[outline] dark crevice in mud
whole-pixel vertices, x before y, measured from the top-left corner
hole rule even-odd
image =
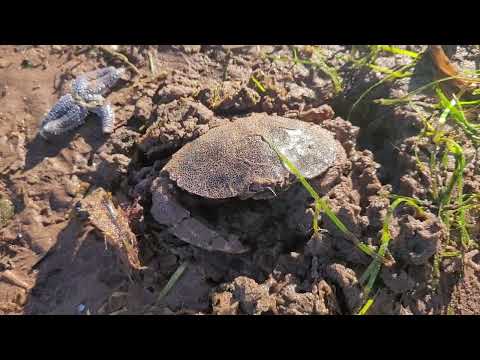
[[[252,254],[259,249],[274,246],[280,246],[281,253],[285,254],[303,249],[308,238],[304,234],[297,234],[284,223],[289,215],[287,207],[283,198],[267,200],[255,200],[251,199],[241,200],[236,198],[219,200],[207,199],[186,192],[177,188],[179,202],[189,210],[192,216],[202,220],[211,227],[220,229],[227,234],[239,236],[243,243],[250,245]],[[263,234],[269,232],[274,238],[269,240],[267,235],[259,241]],[[249,217],[256,217],[256,222],[253,226],[249,222]]]
[[[148,124],[153,122],[154,121],[153,114],[151,117],[147,119],[143,119],[136,116],[133,116],[126,120],[124,127],[129,129],[140,134],[142,134],[142,130],[141,132],[142,127],[145,127],[145,124]]]
[[[159,170],[167,163],[170,158],[175,152],[171,150],[167,150],[160,152],[152,153],[147,155],[147,154],[139,149],[137,149],[133,152],[132,159],[129,169],[129,174],[131,175],[133,171],[137,171],[143,168],[148,167],[155,167],[155,169]]]
[[[86,123],[75,131],[65,134],[55,136],[46,140],[37,134],[34,139],[27,144],[26,149],[27,147],[25,162],[25,166],[23,171],[27,171],[33,168],[46,158],[52,158],[58,155],[63,150],[70,147],[73,140],[75,138],[81,137],[85,142],[91,146],[91,156],[106,142],[107,138],[101,131],[101,126],[98,117],[95,115],[89,115],[86,119]]]
[[[402,174],[399,174],[398,162],[394,160],[398,151],[397,144],[401,143],[405,138],[418,135],[421,129],[417,127],[403,128],[404,132],[403,138],[399,138],[397,133],[396,135],[388,121],[396,121],[393,111],[386,111],[381,105],[370,104],[361,108],[361,111],[356,111],[350,118],[350,122],[354,125],[359,127],[359,132],[356,147],[358,151],[368,150],[372,152],[374,161],[381,165],[378,175],[382,184],[388,184],[395,183]],[[334,108],[335,112],[341,117],[347,118],[349,112],[351,107],[351,103],[343,103]]]
[[[373,89],[352,111],[352,107],[362,93],[354,95],[344,94],[332,100],[332,106],[338,116],[347,119],[354,125],[360,128],[356,146],[360,150],[368,149],[373,153],[375,161],[381,165],[380,176],[382,183],[391,183],[396,188],[398,178],[404,175],[398,172],[406,169],[399,169],[397,160],[398,146],[408,138],[418,135],[422,129],[422,125],[413,110],[404,110],[407,105],[394,106],[387,106],[374,103],[374,99],[386,98],[390,99],[398,97],[394,91],[403,90],[405,95],[435,80],[432,62],[430,56],[423,56],[413,69],[411,77],[393,81],[388,81]],[[433,95],[433,90],[425,89],[423,93]],[[406,85],[401,81],[407,81]]]
[[[217,109],[213,110],[214,113],[216,117],[228,119],[236,117],[245,117],[254,113],[258,113],[262,112],[260,106],[255,106],[257,107],[242,110],[236,109]]]
[[[79,221],[73,217],[60,233],[56,245],[50,249],[35,266],[38,273],[38,278],[27,300],[25,314],[68,314],[80,304],[85,303],[91,307],[99,307],[100,304],[89,303],[97,300],[85,299],[85,281],[91,291],[95,290],[100,294],[99,298],[102,299],[108,295],[109,285],[119,285],[126,276],[120,272],[115,259],[111,252],[105,250],[104,241],[94,233],[85,233]],[[50,299],[55,299],[55,302],[49,302]]]
[[[352,313],[351,312],[347,304],[347,300],[346,297],[341,290],[337,287],[336,286],[336,290],[335,294],[337,303],[339,308],[340,314],[340,315],[344,315]]]

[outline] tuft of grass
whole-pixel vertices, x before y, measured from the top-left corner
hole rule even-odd
[[[465,133],[469,137],[476,143],[480,142],[480,125],[474,124],[468,121],[463,110],[461,102],[460,103],[456,97],[454,97],[449,101],[447,97],[439,87],[435,88],[437,96],[440,100],[440,104],[444,111],[443,111],[439,121],[444,123],[449,115],[454,121]]]
[[[349,120],[354,110],[371,91],[385,82],[412,76],[414,74],[407,70],[415,66],[422,54],[388,45],[370,45],[370,53],[362,59],[355,59],[355,55],[356,51],[354,47],[352,50],[352,61],[356,67],[366,66],[381,73],[387,74],[387,76],[372,85],[364,91],[352,106],[349,112],[347,119]],[[380,52],[386,51],[391,53],[403,55],[410,57],[414,59],[412,63],[392,69],[376,65],[375,62]]]
[[[371,64],[374,64],[380,52],[378,45],[369,45],[367,46],[368,50],[369,50],[365,56],[358,58],[357,55],[358,55],[360,51],[357,46],[353,45],[351,49],[350,54],[350,59],[354,65],[356,67],[360,68],[364,66],[367,66]]]
[[[430,127],[428,131],[424,132],[424,135],[430,136],[431,140],[435,146],[435,150],[431,153],[430,160],[430,173],[433,181],[431,194],[434,202],[438,204],[438,215],[442,221],[450,231],[452,223],[456,224],[461,234],[461,242],[465,245],[470,244],[470,237],[467,228],[466,218],[468,207],[463,206],[463,173],[466,166],[466,161],[462,147],[441,130],[441,126],[445,118],[445,113],[448,109],[441,114],[437,128]],[[442,189],[436,178],[442,169],[447,169],[448,155],[452,155],[455,160],[455,165],[453,173],[448,180],[446,185]],[[437,160],[440,145],[444,145],[445,149],[439,163]],[[453,206],[456,210],[456,213],[449,210]],[[456,191],[456,197],[452,198],[455,191]]]
[[[391,236],[389,228],[392,218],[396,209],[402,204],[408,205],[416,209],[419,216],[424,216],[424,211],[416,199],[408,197],[393,195],[392,197],[394,200],[390,206],[383,222],[381,234],[380,245],[378,252],[380,258],[384,257],[387,251]],[[362,284],[367,284],[364,288],[364,297],[367,298],[373,288],[381,268],[382,263],[375,258],[369,265],[358,281]],[[366,304],[362,307],[364,308]]]
[[[379,86],[384,83],[391,80],[396,78],[398,75],[396,74],[402,73],[416,65],[413,62],[412,64],[408,64],[401,67],[395,70],[392,69],[392,73],[391,73],[372,85],[365,90],[354,103],[351,108],[347,117],[347,121],[348,119],[349,121],[354,110],[371,91]],[[375,99],[374,102],[376,102]]]
[[[464,248],[468,248],[471,242],[467,221],[467,208],[463,203],[464,198],[463,193],[463,174],[467,164],[462,146],[447,136],[441,135],[433,138],[434,143],[444,143],[446,147],[445,155],[449,153],[453,155],[455,159],[455,167],[452,175],[449,180],[445,189],[441,192],[439,200],[439,217],[449,226],[453,223],[458,229],[460,233],[460,242]],[[438,87],[436,90],[441,105],[444,109],[439,120],[439,124],[442,125],[446,122],[447,117],[451,117],[456,123],[474,143],[480,141],[480,127],[469,122],[466,118],[463,110],[458,99],[454,96],[450,101],[446,96]],[[454,212],[444,209],[451,205],[453,193],[456,189],[456,199],[454,199],[454,206],[458,209]]]
[[[269,58],[274,61],[291,61],[295,64],[300,64],[307,65],[311,66],[316,69],[328,76],[331,80],[334,87],[336,93],[340,93],[343,89],[343,81],[341,77],[335,68],[328,65],[325,60],[323,55],[321,53],[320,49],[313,47],[313,53],[311,59],[301,59],[298,55],[296,48],[292,48],[292,58],[285,56],[278,57],[270,56]]]
[[[478,125],[470,123],[465,115],[463,106],[477,105],[478,100],[464,101],[458,100],[462,93],[449,99],[438,86],[435,90],[439,100],[439,106],[442,110],[435,125],[424,119],[425,128],[421,135],[428,138],[435,146],[430,155],[430,174],[433,181],[431,192],[433,202],[439,205],[437,214],[447,228],[449,236],[448,243],[454,227],[458,230],[458,241],[465,250],[471,245],[471,237],[469,231],[470,225],[467,220],[471,211],[476,209],[477,196],[464,196],[463,191],[463,174],[467,163],[462,146],[456,141],[452,139],[452,134],[446,133],[443,129],[448,119],[452,119],[459,128],[474,144],[478,144],[477,139],[477,134],[480,129]],[[453,156],[455,160],[454,170],[450,177],[439,182],[437,179],[442,172],[448,176],[447,164],[449,155]],[[443,147],[443,153],[439,155],[441,147]],[[447,184],[442,187],[443,181]],[[411,107],[418,112],[416,107]],[[436,160],[440,155],[440,161]]]
[[[430,200],[422,201],[413,199],[405,200],[398,198],[392,203],[382,228],[381,243],[378,253],[381,257],[383,249],[388,249],[390,237],[387,225],[395,207],[404,204],[416,207],[418,211],[422,206],[428,206],[436,214],[447,229],[448,237],[445,243],[454,245],[454,251],[445,251],[437,253],[433,260],[433,285],[437,284],[440,273],[440,260],[444,257],[462,257],[465,251],[473,246],[471,231],[473,219],[477,218],[480,207],[480,194],[464,194],[464,171],[468,163],[465,155],[464,144],[459,141],[459,133],[463,133],[473,144],[477,151],[480,144],[480,124],[473,120],[470,114],[475,115],[480,107],[480,89],[473,89],[472,86],[459,87],[459,92],[448,97],[441,88],[441,84],[447,81],[458,79],[470,84],[480,82],[478,78],[467,78],[463,75],[454,74],[431,82],[418,88],[401,98],[397,99],[375,99],[374,103],[386,106],[392,106],[408,102],[421,118],[425,128],[418,136],[418,140],[426,141],[432,144],[429,156],[426,160],[421,160],[416,145],[414,149],[417,166],[423,173],[430,172],[432,184],[429,194]],[[365,302],[358,314],[365,314],[371,306],[373,299],[369,296],[375,285],[381,266],[377,261],[373,260],[359,279],[365,290],[364,295]],[[432,89],[438,98],[438,104],[428,104],[417,101],[413,97],[428,89]],[[417,107],[417,105],[427,105],[432,111],[427,118]],[[374,63],[364,64],[377,71],[388,73],[388,69],[378,68]],[[385,51],[390,50],[397,53],[397,49],[387,49],[380,45],[376,45],[375,51]],[[362,94],[352,108],[350,114],[356,106],[366,95]],[[453,131],[445,126],[448,120],[454,125]],[[454,160],[453,171],[449,167],[449,160],[452,156]],[[474,96],[462,101],[462,96],[466,93]],[[472,74],[479,75],[480,71],[476,71]],[[412,56],[415,60],[419,56]],[[381,81],[372,87],[378,86]],[[373,89],[369,88],[367,93]]]
[[[430,88],[434,88],[435,86],[451,80],[460,79],[465,79],[459,75],[454,76],[450,76],[435,80],[417,88],[401,98],[391,99],[382,98],[374,100],[374,103],[385,106],[391,106],[410,102],[413,100],[413,96],[418,94]],[[477,90],[473,90],[472,94],[480,94],[480,89],[475,89]],[[480,76],[480,71],[476,71],[475,74]]]
[[[334,86],[336,93],[340,93],[343,89],[343,80],[334,67],[329,66],[326,62],[319,48],[315,48],[314,53],[316,61],[311,64],[317,67],[320,71],[329,76]]]
[[[1,228],[7,224],[8,222],[14,215],[15,210],[12,202],[6,198],[1,198],[1,195],[0,198],[0,228]]]

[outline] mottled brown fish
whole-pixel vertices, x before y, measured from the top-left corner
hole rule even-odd
[[[126,268],[129,275],[131,278],[131,270],[138,270],[142,268],[138,256],[138,249],[136,237],[130,228],[127,217],[123,210],[113,203],[111,194],[101,188],[97,188],[78,203],[76,210],[79,215],[90,222],[105,238],[106,244],[113,248]]]

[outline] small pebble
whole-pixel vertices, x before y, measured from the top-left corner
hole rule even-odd
[[[77,309],[79,313],[83,313],[85,311],[86,307],[84,304],[80,304]]]
[[[4,59],[0,59],[0,68],[4,68],[8,67],[9,64],[10,66],[10,62]]]

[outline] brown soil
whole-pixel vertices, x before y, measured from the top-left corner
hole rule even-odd
[[[212,204],[182,192],[178,201],[195,216],[225,236],[234,236],[252,249],[248,253],[237,255],[206,251],[183,242],[155,222],[150,214],[152,182],[175,151],[210,130],[240,116],[263,112],[315,122],[332,131],[345,150],[347,161],[311,183],[327,198],[334,212],[355,235],[371,245],[379,245],[379,235],[391,193],[424,198],[431,179],[416,168],[412,141],[422,124],[408,106],[387,109],[379,107],[359,108],[349,121],[345,120],[350,106],[367,87],[385,76],[370,70],[351,68],[340,56],[348,51],[348,46],[322,46],[328,64],[335,67],[346,83],[344,92],[337,94],[330,77],[306,65],[270,59],[292,55],[288,46],[127,46],[122,50],[141,73],[130,72],[108,97],[115,110],[117,130],[110,136],[102,135],[100,122],[93,114],[78,130],[49,142],[38,136],[39,121],[68,88],[70,80],[80,73],[108,65],[126,65],[97,48],[65,46],[0,46],[0,211],[11,201],[15,214],[0,218],[0,314],[353,314],[362,303],[363,291],[359,279],[371,259],[362,253],[323,215],[320,220],[321,232],[312,236],[313,201],[299,184],[272,200],[232,200]],[[391,224],[392,240],[390,249],[397,264],[381,271],[379,278],[382,285],[369,314],[480,314],[480,257],[473,252],[464,264],[452,257],[441,260],[439,277],[434,276],[433,256],[442,249],[447,230],[435,214],[427,210],[423,218],[407,207],[397,210]],[[97,187],[111,192],[116,206],[125,218],[125,229],[136,241],[140,265],[126,272],[120,237],[113,239],[78,214],[78,205]],[[377,88],[368,98],[397,97],[430,80],[428,64],[422,63],[412,79]],[[474,68],[479,56],[469,47],[450,49],[454,61],[467,68]],[[480,190],[477,166],[466,170],[465,185],[472,192]],[[186,262],[186,268],[169,292],[158,298],[173,273]],[[397,56],[378,59],[383,66],[404,61]],[[309,53],[308,47],[299,47],[299,57]],[[265,87],[263,92],[252,80],[252,75]]]

